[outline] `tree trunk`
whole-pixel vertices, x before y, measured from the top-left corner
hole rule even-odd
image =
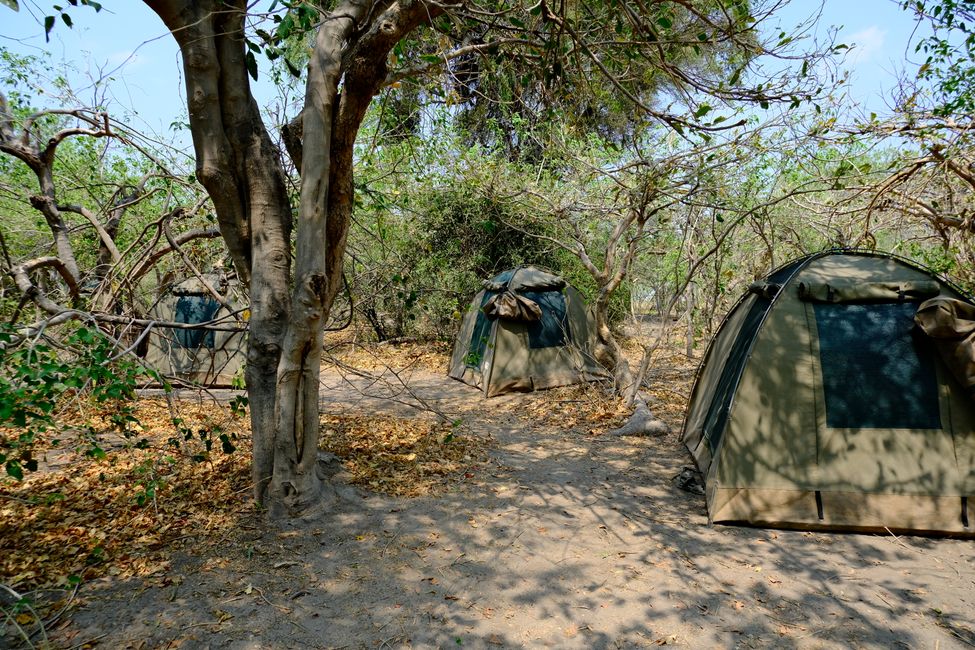
[[[628,362],[624,356],[622,350],[611,329],[609,313],[609,304],[612,294],[606,287],[602,287],[593,308],[596,333],[595,357],[600,364],[612,371],[617,393],[622,396],[627,396],[634,383],[634,379]]]
[[[220,230],[239,276],[249,290],[250,314],[246,378],[252,424],[254,497],[263,503],[273,470],[275,421],[274,414],[276,375],[284,331],[289,318],[291,210],[280,161],[250,91],[242,34],[246,3],[242,1],[145,0],[160,17],[179,44],[183,60],[190,123],[197,162],[197,175],[213,201]]]
[[[596,347],[595,352],[597,360],[604,366],[612,369],[617,394],[623,397],[626,404],[634,406],[634,411],[621,427],[609,431],[609,435],[658,435],[667,433],[670,429],[665,423],[653,416],[644,396],[640,394],[639,382],[645,374],[648,357],[644,358],[644,363],[639,374],[639,379],[634,377],[629,364],[610,328],[608,307],[611,294],[604,287],[600,292],[594,307],[594,318],[596,326]]]
[[[307,513],[321,505],[324,485],[316,472],[318,435],[318,407],[320,360],[324,323],[335,295],[330,286],[330,275],[340,277],[348,219],[344,207],[331,205],[332,181],[333,121],[339,96],[338,84],[342,71],[342,45],[362,15],[352,11],[326,24],[319,30],[313,55],[309,61],[305,105],[302,114],[302,181],[299,212],[295,289],[292,299],[293,310],[277,372],[275,462],[269,497],[273,515]]]
[[[416,0],[376,4],[368,0],[343,0],[321,23],[309,65],[307,87],[300,128],[290,130],[293,137],[300,133],[302,142],[291,142],[290,150],[301,152],[299,167],[302,179],[294,282],[290,276],[290,227],[292,218],[282,167],[251,95],[245,57],[243,21],[247,7],[243,0],[144,0],[163,20],[178,42],[184,59],[191,130],[197,157],[198,176],[213,201],[221,231],[242,280],[249,286],[251,309],[247,378],[253,434],[253,475],[257,502],[267,504],[272,515],[298,515],[321,509],[325,488],[317,470],[320,362],[324,324],[341,283],[343,258],[353,205],[353,151],[356,135],[369,105],[387,77],[387,55],[406,34],[439,15],[458,0],[430,4]]]
[[[320,27],[309,66],[301,129],[301,187],[293,312],[285,339],[277,374],[275,463],[269,498],[272,516],[306,514],[323,508],[324,486],[317,470],[319,419],[319,375],[324,326],[341,285],[344,256],[354,202],[353,155],[356,136],[368,108],[387,76],[387,56],[397,42],[423,22],[442,13],[443,8],[416,1],[389,5],[356,40],[352,33],[366,21],[375,7],[362,0],[346,0],[332,11],[331,18]]]

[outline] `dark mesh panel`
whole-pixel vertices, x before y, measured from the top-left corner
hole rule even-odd
[[[931,354],[922,348],[923,342],[912,335],[917,303],[906,302],[873,304],[814,304],[818,332],[827,424],[831,428],[886,428],[941,429],[941,421],[935,367]]]
[[[490,279],[489,283],[500,284],[506,284],[510,281],[514,274],[518,269],[510,269],[502,272]]]
[[[483,359],[488,341],[492,321],[486,315],[482,309],[491,297],[495,296],[498,292],[485,291],[483,298],[479,307],[469,346],[467,355],[464,357],[464,361],[467,366],[473,368],[479,368]]]
[[[221,306],[216,300],[208,296],[190,295],[186,295],[178,297],[175,308],[175,322],[190,324],[199,324],[212,320]],[[212,349],[216,343],[213,330],[195,329],[179,329],[174,332],[176,341],[179,346],[190,349],[197,349],[204,347]]]
[[[776,270],[768,276],[767,281],[772,283],[783,284],[797,271],[799,267],[811,260],[807,257],[796,260]]]
[[[546,291],[544,292],[518,292],[524,297],[537,303],[541,309],[542,315],[541,320],[527,323],[527,327],[530,349],[535,349],[562,346],[566,344],[568,332],[568,325],[565,296],[559,291]]]
[[[755,336],[771,304],[768,298],[757,295],[755,301],[752,305],[732,346],[715,390],[703,427],[703,434],[713,455],[723,435],[730,411],[730,406]],[[804,258],[794,261],[772,273],[766,280],[771,283],[784,284],[810,258]]]
[[[704,431],[710,450],[714,453],[724,432],[732,399],[742,372],[750,348],[759,326],[771,303],[767,298],[757,296],[743,324],[738,337],[732,346],[714,394],[704,425]]]

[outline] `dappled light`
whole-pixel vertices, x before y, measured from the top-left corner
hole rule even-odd
[[[340,496],[331,512],[316,519],[268,527],[231,495],[247,489],[244,473],[224,475],[227,486],[208,478],[208,463],[196,465],[215,504],[185,503],[174,476],[158,494],[159,513],[121,498],[134,517],[159,525],[174,508],[186,519],[189,529],[144,531],[150,538],[133,538],[132,524],[116,528],[105,542],[105,564],[94,565],[70,607],[69,622],[54,627],[54,637],[69,645],[95,639],[115,646],[142,640],[149,645],[251,643],[286,637],[289,646],[343,645],[441,647],[637,647],[669,644],[726,647],[892,645],[950,646],[953,639],[975,642],[966,614],[969,567],[975,556],[968,542],[905,537],[852,535],[707,525],[704,497],[678,489],[673,479],[691,460],[676,436],[616,438],[604,434],[627,415],[600,385],[586,385],[484,400],[477,390],[445,377],[446,355],[440,354],[440,369],[396,366],[371,376],[324,373],[331,396],[323,414],[324,445],[345,460],[336,472]],[[648,377],[647,392],[662,418],[681,418],[696,364],[667,346]],[[404,362],[431,354],[401,346],[371,356]],[[234,512],[204,525],[194,513],[212,512],[217,501]],[[426,410],[430,405],[460,422],[439,421]],[[124,621],[105,612],[126,612]]]
[[[139,2],[0,0],[0,648],[598,648],[939,648],[975,646],[971,609],[975,522],[975,172],[975,0],[804,3],[800,0],[572,0],[335,0],[147,0]]]

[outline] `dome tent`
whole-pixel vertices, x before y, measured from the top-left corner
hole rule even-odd
[[[923,335],[925,316],[942,303],[954,304],[957,313],[975,314],[971,300],[946,282],[907,261],[873,252],[829,251],[793,261],[750,287],[719,328],[698,370],[684,426],[683,439],[704,476],[709,520],[806,528],[975,534],[970,496],[975,495],[975,406],[962,372],[960,382],[939,353],[939,343]],[[960,344],[971,348],[971,336]]]
[[[222,319],[226,321],[224,329],[180,329],[156,326],[150,334],[146,363],[157,370],[160,374],[203,386],[224,387],[233,385],[235,378],[241,374],[246,361],[246,324],[235,322],[227,305],[243,311],[245,306],[240,299],[240,288],[237,282],[229,279],[222,273],[211,273],[203,276],[210,285],[226,298],[227,306],[217,301],[199,278],[189,278],[175,285],[159,300],[149,314],[155,320],[194,325]]]
[[[528,391],[589,381],[606,375],[591,356],[592,323],[581,294],[559,276],[532,266],[522,266],[501,273],[485,283],[483,290],[476,294],[463,318],[450,363],[449,376],[481,389],[487,397],[510,391]]]

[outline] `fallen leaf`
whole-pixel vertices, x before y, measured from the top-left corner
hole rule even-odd
[[[300,563],[296,561],[282,561],[274,564],[273,567],[275,569],[280,569],[298,565]]]

